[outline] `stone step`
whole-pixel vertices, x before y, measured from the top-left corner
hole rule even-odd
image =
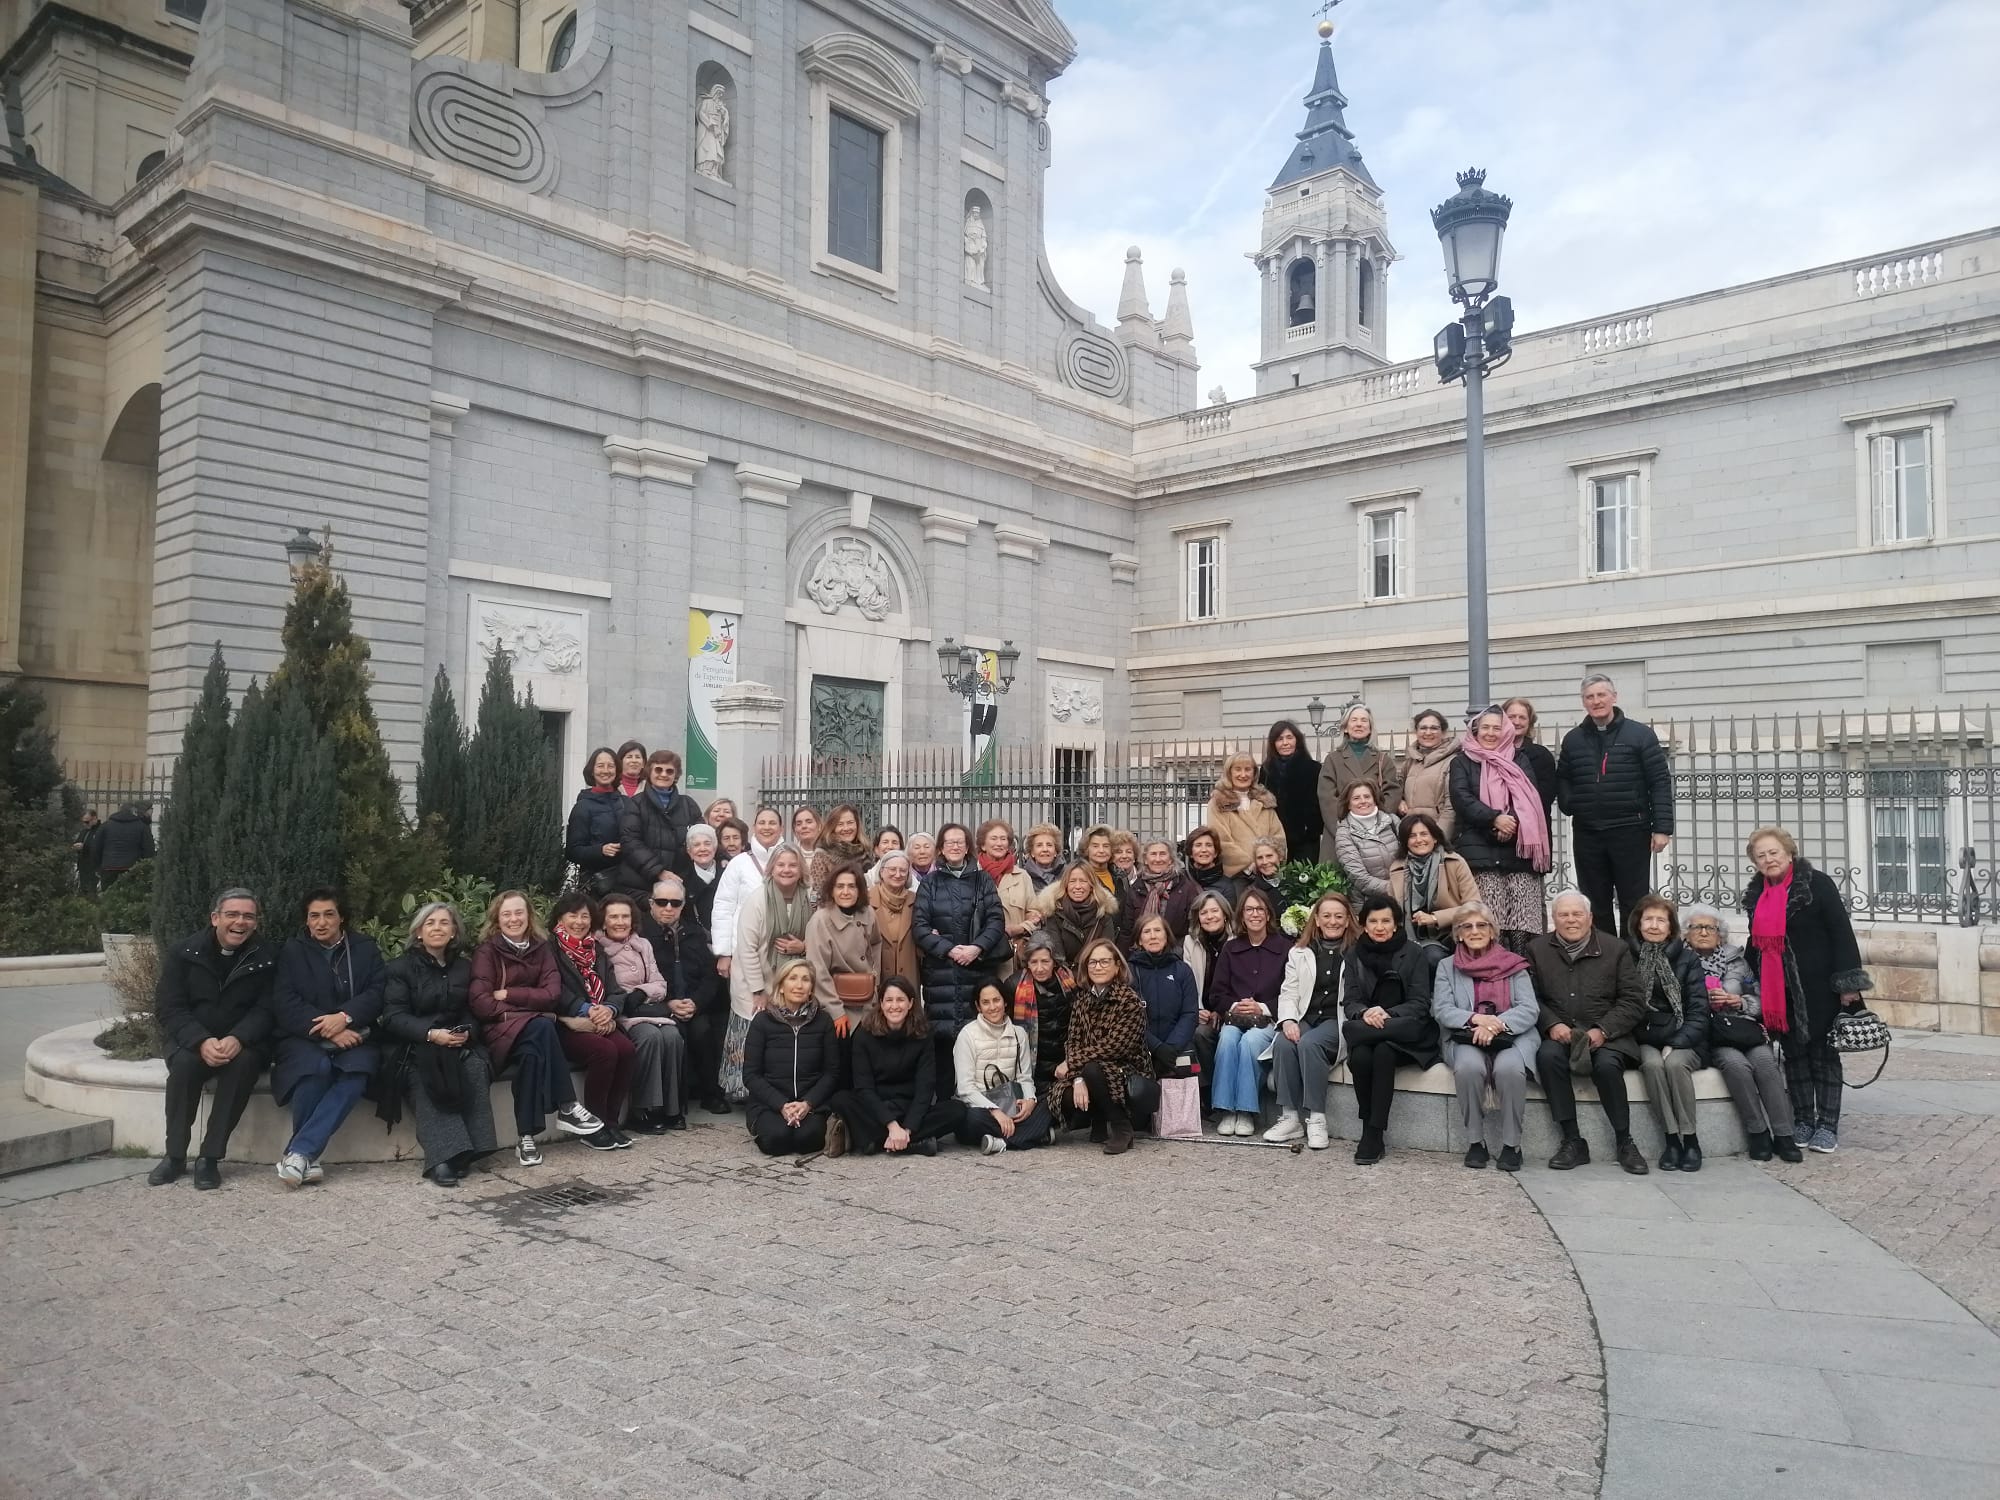
[[[109,1119],[70,1113],[25,1100],[0,1102],[0,1177],[79,1160],[113,1149],[113,1123]]]

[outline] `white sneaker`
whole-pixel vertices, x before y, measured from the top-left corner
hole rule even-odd
[[[1256,1115],[1246,1112],[1235,1112],[1234,1117],[1234,1134],[1240,1137],[1251,1137],[1257,1134]]]
[[[1216,1126],[1216,1135],[1233,1137],[1236,1133],[1237,1112],[1225,1111]]]
[[[1276,1144],[1286,1144],[1297,1140],[1307,1132],[1296,1113],[1288,1112],[1272,1127],[1264,1132],[1262,1137],[1265,1142]],[[1321,1134],[1325,1135],[1322,1127]]]
[[[564,1132],[576,1136],[589,1136],[596,1135],[605,1128],[604,1123],[579,1103],[574,1103],[557,1112],[555,1117],[558,1128]]]
[[[304,1183],[308,1185],[316,1184],[322,1181],[324,1177],[324,1169],[320,1160],[316,1158],[309,1161],[304,1174]]]
[[[286,1152],[276,1164],[276,1173],[287,1186],[295,1188],[303,1185],[308,1165],[307,1159],[301,1154],[294,1152]]]
[[[521,1135],[517,1145],[517,1162],[523,1166],[533,1166],[540,1165],[543,1159],[534,1135]]]
[[[1325,1113],[1313,1113],[1306,1118],[1306,1140],[1310,1150],[1323,1150],[1329,1146],[1329,1135]]]
[[[996,1136],[988,1136],[983,1139],[981,1148],[982,1154],[989,1155],[999,1154],[1007,1150],[1007,1142],[1005,1138]]]

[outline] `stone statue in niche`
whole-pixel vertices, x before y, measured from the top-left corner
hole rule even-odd
[[[963,234],[964,281],[967,285],[983,289],[987,287],[987,260],[989,237],[980,205],[975,204],[968,207]]]
[[[806,586],[806,593],[824,614],[833,615],[850,602],[869,620],[879,622],[886,618],[892,607],[892,584],[888,565],[865,540],[844,536],[829,542]]]
[[[696,120],[696,170],[698,174],[713,180],[723,180],[726,157],[726,148],[731,126],[730,112],[724,98],[724,84],[713,84],[698,101]]]

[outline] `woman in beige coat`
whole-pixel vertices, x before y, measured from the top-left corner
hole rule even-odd
[[[1410,935],[1420,941],[1448,942],[1457,921],[1482,899],[1469,864],[1461,856],[1446,849],[1439,822],[1426,812],[1408,812],[1398,824],[1398,850],[1388,877],[1389,894],[1405,912]]]
[[[1028,872],[1019,866],[1012,827],[1004,819],[992,819],[980,824],[973,842],[978,863],[995,882],[1002,908],[1005,930],[1012,952],[998,970],[1002,979],[1012,976],[1027,939],[1040,926],[1044,914],[1036,908],[1036,888]]]
[[[1285,850],[1285,835],[1272,792],[1257,783],[1257,767],[1254,758],[1241,752],[1226,759],[1208,805],[1205,826],[1214,831],[1220,848],[1220,862],[1226,876],[1238,876],[1253,862],[1253,846],[1259,838],[1272,840],[1283,854]]]
[[[1458,747],[1443,713],[1429,708],[1416,716],[1413,727],[1413,743],[1404,753],[1401,764],[1403,813],[1425,812],[1439,824],[1447,844],[1452,841],[1456,815],[1449,794],[1449,775]]]
[[[806,927],[806,955],[814,976],[814,997],[842,1036],[876,994],[881,941],[866,890],[863,872],[852,864],[837,866],[827,884],[825,901],[813,914]]]

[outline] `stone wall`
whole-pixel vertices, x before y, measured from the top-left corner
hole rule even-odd
[[[1876,985],[1866,1002],[1892,1026],[1956,1034],[2000,1036],[2000,928],[1914,927],[1880,924],[1857,927],[1863,962]]]

